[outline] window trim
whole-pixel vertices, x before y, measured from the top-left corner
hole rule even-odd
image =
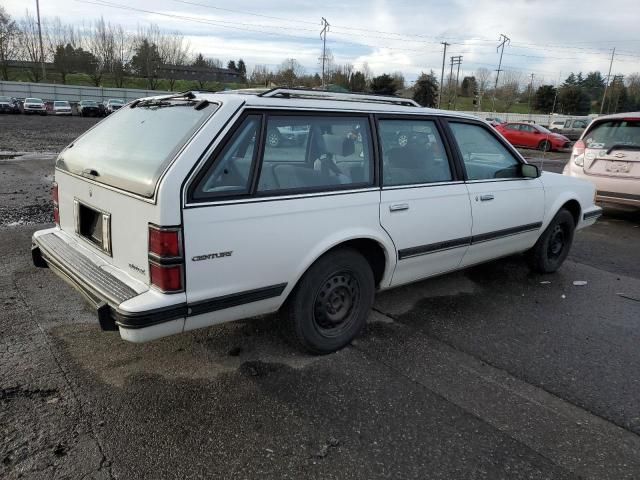
[[[507,149],[520,164],[528,164],[517,149],[502,137],[492,128],[481,122],[466,118],[448,117],[443,117],[442,120],[446,127],[450,144],[455,153],[458,162],[463,172],[463,178],[466,183],[477,183],[501,181],[528,180],[536,180],[528,177],[514,177],[486,179],[469,179],[463,157],[450,124],[453,123],[460,123],[473,125],[482,128],[497,140],[501,145]]]
[[[212,201],[219,199],[238,199],[245,198],[251,195],[254,175],[260,147],[254,148],[253,156],[250,169],[248,183],[248,188],[246,192],[231,194],[224,192],[212,192],[204,194],[200,197],[196,199],[195,194],[198,187],[203,178],[216,166],[221,155],[233,139],[248,117],[253,116],[258,116],[259,125],[258,125],[256,142],[261,142],[264,122],[264,115],[258,112],[252,112],[245,109],[226,133],[221,141],[202,163],[198,162],[198,171],[190,178],[187,190],[187,204],[192,203],[200,203]]]
[[[464,181],[463,172],[456,161],[454,151],[452,150],[445,126],[442,121],[442,117],[435,115],[429,115],[385,114],[373,114],[375,122],[376,138],[378,144],[376,153],[378,158],[378,170],[379,184],[383,190],[390,189],[415,188],[434,186],[443,186]],[[383,159],[382,144],[380,137],[381,131],[380,126],[380,122],[385,120],[416,121],[431,121],[435,126],[446,154],[452,179],[444,182],[418,182],[400,185],[384,185]]]

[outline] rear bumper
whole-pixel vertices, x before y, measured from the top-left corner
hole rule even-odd
[[[610,203],[619,205],[623,205],[640,208],[640,194],[635,194],[598,190],[596,194],[596,200],[600,202],[606,203]]]
[[[185,303],[168,305],[164,302],[151,303],[145,302],[148,308],[136,311],[131,311],[121,307],[126,302],[135,301],[149,292],[139,292],[92,261],[88,256],[68,243],[54,231],[42,231],[35,234],[32,240],[32,257],[34,266],[48,268],[81,293],[88,303],[95,309],[102,330],[119,330],[122,338],[133,341],[145,341],[183,331],[187,308]],[[153,291],[153,296],[165,297]]]

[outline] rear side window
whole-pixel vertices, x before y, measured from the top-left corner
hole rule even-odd
[[[214,195],[232,195],[245,194],[249,192],[252,167],[256,153],[257,141],[261,119],[260,115],[249,115],[235,131],[218,156],[212,167],[198,183],[193,194],[194,199],[200,199]]]
[[[590,129],[584,137],[584,141],[587,148],[600,149],[608,149],[615,145],[636,146],[640,147],[640,118],[629,119],[609,120],[594,123]]]
[[[450,126],[457,144],[462,156],[467,174],[468,180],[480,180],[502,178],[512,178],[521,177],[519,165],[520,161],[492,134],[486,129],[481,126],[473,124],[450,122]]]
[[[195,110],[193,101],[175,100],[141,104],[133,108],[122,108],[117,115],[109,116],[70,145],[59,157],[56,166],[61,169],[80,175],[87,171],[91,170],[97,173],[92,179],[145,197],[152,197],[158,180],[175,155],[192,135],[217,108],[215,103]]]
[[[258,193],[268,194],[295,191],[318,191],[370,185],[373,181],[373,164],[369,123],[366,117],[271,115],[267,116],[264,151],[258,184]]]
[[[419,184],[452,181],[452,174],[441,138],[433,121],[427,120],[379,120],[380,143],[382,148],[383,174],[383,185],[388,186]]]

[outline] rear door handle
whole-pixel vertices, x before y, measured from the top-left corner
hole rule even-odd
[[[480,197],[480,201],[490,201],[494,199],[494,195],[492,194],[489,194],[485,195],[481,195]]]
[[[407,203],[403,203],[401,204],[394,204],[389,206],[389,209],[391,212],[408,210],[409,209],[409,205]]]

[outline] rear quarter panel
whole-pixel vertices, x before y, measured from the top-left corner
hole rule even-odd
[[[595,187],[590,182],[560,174],[548,172],[544,172],[540,178],[543,184],[545,192],[545,215],[542,229],[546,228],[557,213],[566,203],[572,200],[576,200],[580,205],[580,212],[579,221],[576,227],[581,229],[584,225],[582,215],[584,211],[590,208],[594,205],[594,201]]]

